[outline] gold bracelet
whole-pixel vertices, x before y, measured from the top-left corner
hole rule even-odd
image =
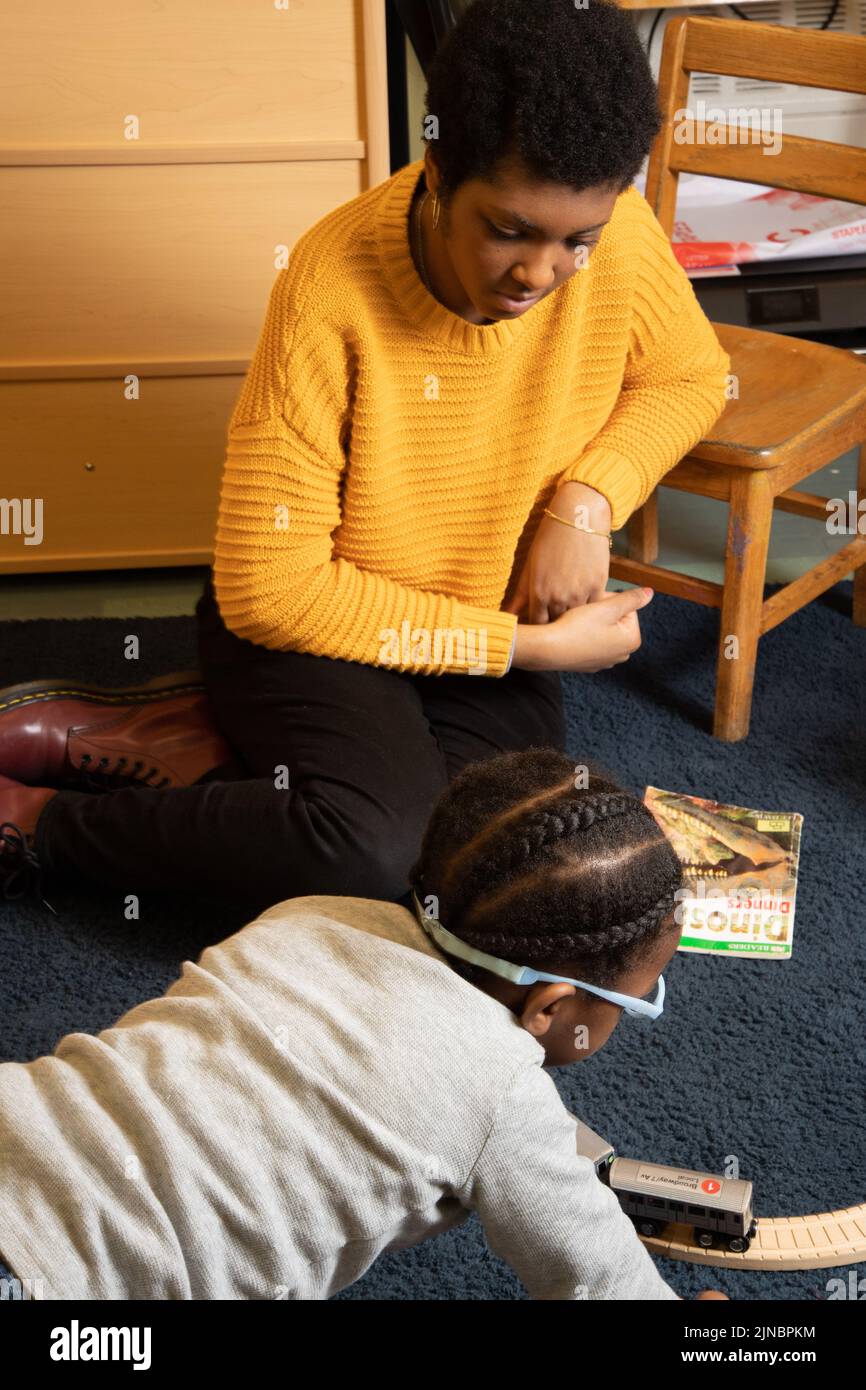
[[[578,526],[576,522],[571,522],[566,519],[559,516],[551,511],[547,508],[544,509],[545,514],[553,518],[574,529],[590,534],[598,535],[608,540],[609,548],[612,549],[612,537],[610,533],[604,533],[585,526]]]

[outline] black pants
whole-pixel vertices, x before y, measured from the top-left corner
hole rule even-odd
[[[299,894],[335,894],[399,901],[408,891],[407,873],[417,854],[432,804],[462,766],[506,750],[542,745],[565,748],[565,727],[559,673],[514,670],[502,678],[469,675],[421,676],[303,653],[273,651],[230,633],[220,618],[210,577],[196,609],[200,666],[216,720],[238,757],[188,788],[130,788],[98,794],[58,791],[37,822],[35,849],[45,874],[80,877],[133,894],[141,888],[228,898],[254,911]]]

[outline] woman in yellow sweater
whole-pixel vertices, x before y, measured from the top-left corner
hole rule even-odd
[[[661,125],[653,78],[629,15],[607,0],[476,0],[442,46],[428,75],[425,157],[329,213],[301,236],[274,284],[261,337],[229,424],[212,577],[198,606],[200,659],[216,728],[199,696],[172,683],[123,694],[34,684],[0,698],[0,821],[9,821],[0,861],[19,890],[31,871],[83,874],[105,884],[218,892],[256,909],[297,894],[331,893],[401,900],[431,804],[463,765],[505,750],[566,743],[559,672],[595,672],[625,660],[640,642],[637,613],[652,591],[606,594],[611,536],[723,411],[729,362],[649,206],[632,184]],[[95,770],[106,795],[72,789]]]

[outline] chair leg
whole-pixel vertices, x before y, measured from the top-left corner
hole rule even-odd
[[[745,738],[749,730],[751,706],[761,621],[767,555],[773,512],[773,494],[769,478],[764,471],[744,470],[734,477],[731,485],[725,573],[717,665],[716,695],[713,733],[717,739],[734,742]]]
[[[853,623],[860,627],[866,627],[866,564],[862,564],[854,573],[853,588]],[[866,442],[860,445],[859,454],[857,488],[858,502],[866,498]],[[861,520],[859,505],[856,521],[859,531]],[[866,508],[864,508],[864,515],[863,524],[866,525]]]
[[[658,528],[658,490],[656,489],[642,506],[633,513],[627,524],[628,558],[644,563],[652,563],[656,561],[659,547]]]

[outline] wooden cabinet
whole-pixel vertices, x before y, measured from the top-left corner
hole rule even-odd
[[[326,212],[389,176],[384,0],[287,0],[284,5],[251,6],[247,0],[174,0],[170,6],[117,7],[107,0],[47,1],[8,20],[0,72],[0,499],[42,499],[43,537],[37,546],[15,532],[13,507],[0,508],[0,569],[9,572],[206,563],[210,560],[227,423],[261,326],[282,251]]]

